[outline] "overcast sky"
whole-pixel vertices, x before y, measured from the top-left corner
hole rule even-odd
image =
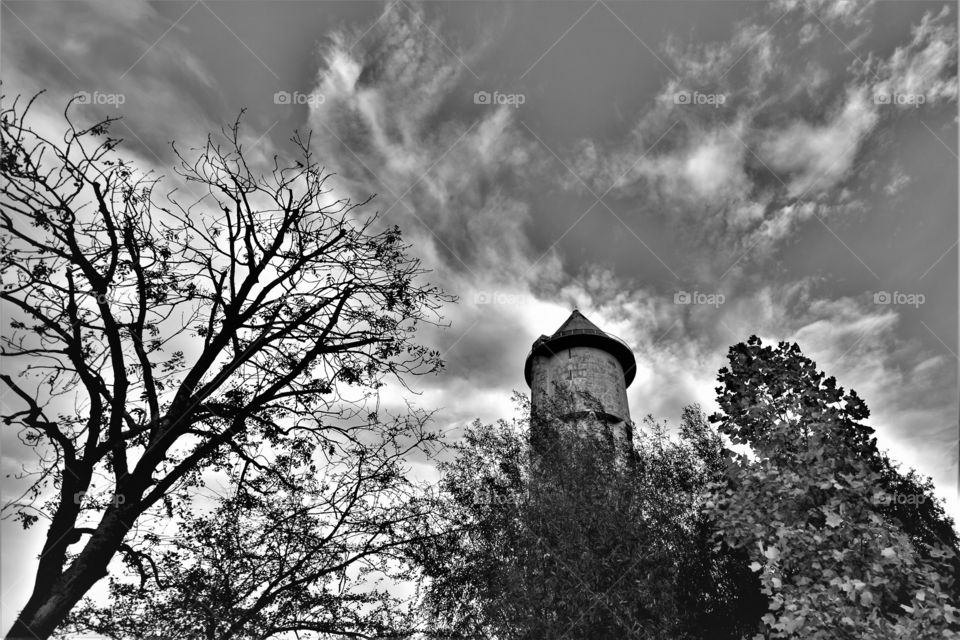
[[[868,402],[881,447],[932,478],[957,515],[958,253],[956,3],[919,2],[424,2],[248,2],[3,2],[1,60],[5,95],[46,90],[37,113],[53,128],[67,98],[82,91],[91,104],[76,107],[82,116],[123,115],[114,130],[139,164],[170,174],[170,140],[189,147],[245,109],[246,147],[263,158],[286,151],[292,130],[313,130],[315,148],[342,191],[359,198],[376,193],[371,209],[402,228],[436,281],[461,299],[445,313],[452,326],[421,336],[445,353],[445,373],[414,381],[422,408],[439,408],[438,427],[455,428],[470,420],[512,416],[511,389],[524,390],[523,361],[533,339],[556,329],[573,307],[635,348],[640,371],[628,394],[635,420],[648,413],[676,424],[683,406],[695,402],[712,411],[715,379],[729,346],[755,333],[767,341],[790,340]],[[29,581],[16,581],[39,542],[3,523],[4,620],[22,604]],[[4,438],[3,473],[15,468],[22,454]]]

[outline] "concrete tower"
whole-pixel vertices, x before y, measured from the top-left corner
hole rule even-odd
[[[531,401],[534,414],[550,408],[556,399],[565,410],[561,418],[570,419],[592,416],[597,427],[609,431],[615,440],[631,443],[633,426],[630,416],[626,390],[636,376],[636,360],[630,348],[621,340],[601,330],[575,309],[557,331],[549,336],[543,335],[535,341],[525,363],[525,379],[531,390]],[[555,398],[557,393],[562,394],[563,398]]]

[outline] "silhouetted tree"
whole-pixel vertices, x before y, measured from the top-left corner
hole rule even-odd
[[[74,610],[63,630],[64,639],[91,632],[117,640],[177,637],[219,640],[288,637],[294,631],[298,637],[407,637],[415,627],[406,599],[396,593],[396,586],[412,578],[412,569],[403,558],[402,547],[423,540],[433,508],[428,493],[408,479],[407,456],[435,442],[436,435],[424,429],[427,416],[418,414],[356,431],[354,437],[329,448],[318,462],[310,446],[298,446],[271,461],[269,469],[247,464],[230,475],[229,492],[218,496],[209,510],[177,509],[178,526],[165,528],[163,535],[147,534],[154,561],[138,583],[111,575],[109,604],[102,606],[89,599]]]
[[[47,638],[121,552],[136,566],[151,564],[132,543],[145,517],[162,516],[204,484],[201,474],[239,461],[258,466],[260,448],[302,438],[322,449],[350,428],[347,419],[364,413],[362,399],[386,377],[433,371],[440,366],[439,354],[413,342],[416,323],[436,321],[445,294],[420,282],[422,271],[395,227],[377,231],[373,216],[363,216],[349,200],[332,198],[327,175],[313,158],[308,137],[293,137],[298,157],[288,162],[275,157],[272,169],[262,176],[247,164],[236,123],[188,156],[177,152],[179,178],[203,197],[185,204],[174,193],[161,205],[153,195],[159,183],[116,156],[117,140],[106,136],[110,120],[81,129],[69,123],[61,142],[43,137],[27,122],[31,107],[15,100],[0,113],[0,219],[4,314],[10,328],[1,339],[7,366],[19,362],[19,373],[0,376],[12,393],[3,419],[37,454],[32,483],[24,498],[9,505],[27,527],[47,518],[47,533],[29,600],[8,634],[12,638]]]

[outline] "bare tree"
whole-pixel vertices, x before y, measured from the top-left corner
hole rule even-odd
[[[248,164],[240,141],[239,121],[188,154],[177,151],[177,176],[202,196],[185,205],[174,190],[161,205],[155,195],[160,179],[141,173],[114,153],[119,141],[107,136],[110,119],[86,128],[74,127],[67,109],[63,141],[46,139],[27,122],[31,104],[16,100],[2,112],[0,179],[0,270],[6,283],[0,293],[10,330],[2,339],[2,356],[20,372],[0,375],[18,403],[1,418],[37,453],[29,492],[4,508],[28,526],[45,517],[49,522],[31,596],[7,637],[47,638],[120,553],[135,553],[127,538],[144,514],[161,513],[202,484],[203,470],[224,468],[237,459],[259,466],[258,446],[309,436],[319,440],[342,429],[342,420],[362,412],[362,396],[382,384],[384,377],[436,371],[442,364],[437,353],[413,342],[419,322],[438,322],[446,294],[421,282],[422,268],[408,253],[396,227],[379,230],[374,216],[360,217],[357,204],[332,196],[327,174],[311,154],[309,137],[293,136],[297,159],[288,163],[274,157],[272,170],[260,175]]]

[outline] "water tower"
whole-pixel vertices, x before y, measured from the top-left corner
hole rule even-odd
[[[532,410],[536,416],[560,406],[562,413],[558,418],[573,421],[589,417],[588,422],[611,435],[617,442],[632,443],[633,424],[630,416],[626,390],[636,376],[636,361],[632,351],[623,341],[601,330],[575,309],[555,333],[549,336],[543,335],[535,341],[525,363],[525,379],[531,390]]]

